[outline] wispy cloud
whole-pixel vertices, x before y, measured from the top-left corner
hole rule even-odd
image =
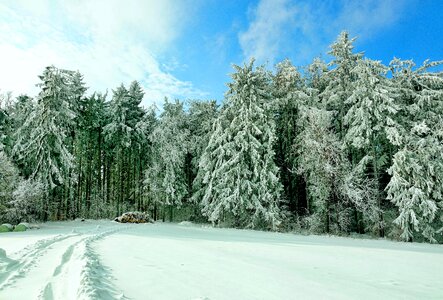
[[[251,8],[250,15],[250,22],[247,30],[240,32],[238,38],[246,60],[252,56],[263,62],[268,61],[273,64],[276,58],[291,53],[296,57],[296,63],[305,64],[315,56],[327,51],[327,45],[333,41],[340,31],[346,29],[353,35],[369,38],[383,29],[397,22],[404,12],[409,0],[366,0],[360,1],[344,0],[335,2],[313,1],[267,0],[260,0],[256,7]]]
[[[91,91],[102,91],[116,87],[122,82],[126,84],[133,80],[139,80],[146,91],[144,104],[163,102],[163,97],[203,97],[205,93],[194,87],[193,83],[180,80],[170,73],[172,69],[163,66],[181,65],[174,57],[169,61],[160,62],[157,57],[163,54],[179,35],[192,11],[180,1],[169,0],[159,1],[91,1],[83,0],[59,2],[40,0],[36,1],[8,1],[0,3],[0,62],[2,68],[0,75],[0,89],[33,94],[37,92],[35,85],[38,81],[37,75],[41,74],[45,66],[52,64],[62,68],[78,70],[85,75],[85,81],[90,85]]]
[[[273,59],[278,53],[282,43],[289,37],[288,30],[292,26],[295,30],[296,22],[296,16],[299,10],[297,6],[292,4],[286,0],[262,0],[251,13],[253,16],[250,24],[248,30],[239,34],[239,40],[244,53],[245,57],[249,58],[253,56],[259,60]]]

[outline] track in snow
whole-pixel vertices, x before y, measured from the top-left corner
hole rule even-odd
[[[105,227],[98,226],[82,233],[76,231],[41,240],[8,257],[4,251],[0,251],[0,299],[39,299],[43,300],[64,299],[128,299],[112,284],[109,269],[102,265],[98,256],[93,247],[93,243],[126,228],[126,226],[119,226]]]
[[[443,246],[411,243],[397,243],[384,240],[370,240],[320,236],[305,236],[245,230],[220,229],[190,224],[140,224],[126,225],[103,221],[44,223],[42,229],[23,233],[8,233],[0,235],[0,248],[7,250],[0,253],[0,300],[43,299],[105,299],[204,300],[243,299],[247,300],[268,299],[442,299],[443,289],[441,282],[443,275]],[[32,241],[38,241],[26,247]]]

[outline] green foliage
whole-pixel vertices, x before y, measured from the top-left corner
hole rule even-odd
[[[13,230],[13,226],[10,224],[4,224],[0,225],[0,233],[5,232],[11,232]]]
[[[29,228],[24,224],[19,224],[14,227],[14,232],[22,232],[27,230]]]

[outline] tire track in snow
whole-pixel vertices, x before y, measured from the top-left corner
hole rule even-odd
[[[125,227],[92,234],[68,246],[61,258],[61,260],[54,270],[52,277],[39,294],[39,299],[43,300],[64,299],[129,299],[111,283],[112,277],[110,270],[101,264],[100,259],[91,244],[96,241],[127,228]]]
[[[40,240],[33,244],[26,247],[17,253],[21,258],[17,260],[11,259],[7,257],[4,251],[0,253],[0,262],[2,263],[0,267],[0,291],[14,283],[17,280],[26,276],[29,271],[37,262],[40,257],[54,244],[79,235],[78,233],[59,235],[54,237]]]

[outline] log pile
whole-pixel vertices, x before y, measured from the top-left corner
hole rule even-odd
[[[122,215],[118,217],[117,217],[113,220],[120,223],[152,223],[153,221],[147,213],[143,212],[127,212]]]

